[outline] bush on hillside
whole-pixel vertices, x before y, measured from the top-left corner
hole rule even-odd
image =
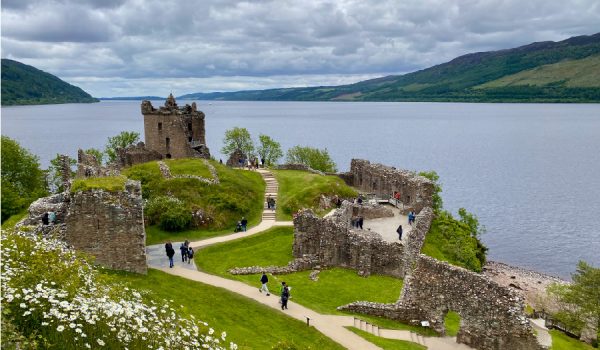
[[[148,201],[148,202],[144,209],[145,211],[145,218],[150,225],[157,224],[163,229],[167,231],[180,231],[190,226],[192,215],[190,211],[187,207],[184,202],[174,197],[166,196],[158,196]]]
[[[22,336],[12,337],[13,346],[36,343],[41,348],[82,349],[88,348],[131,349],[159,348],[172,349],[202,349],[206,347],[221,349],[225,339],[224,332],[220,337],[212,335],[214,331],[205,323],[185,316],[185,310],[174,307],[164,300],[155,300],[153,296],[110,281],[109,277],[99,275],[86,256],[69,249],[65,244],[55,239],[2,231],[1,291],[3,330],[13,327]],[[236,344],[230,344],[230,348],[237,348]],[[3,349],[6,340],[3,333]]]

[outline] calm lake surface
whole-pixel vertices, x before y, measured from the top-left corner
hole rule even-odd
[[[327,148],[341,171],[348,170],[351,158],[363,158],[395,167],[416,170],[437,170],[443,186],[444,207],[454,213],[462,206],[476,214],[488,230],[482,239],[490,249],[488,258],[568,278],[581,258],[598,267],[600,262],[600,104],[472,104],[450,103],[343,103],[321,102],[241,102],[197,101],[199,109],[206,113],[206,136],[208,145],[214,157],[226,159],[219,151],[225,130],[235,126],[246,127],[256,139],[260,132],[269,135],[280,142],[285,149],[298,144]],[[124,130],[139,131],[143,136],[143,123],[139,102],[125,102],[7,107],[2,108],[2,135],[10,136],[39,156],[44,168],[58,152],[76,157],[77,148],[103,148],[107,138]]]

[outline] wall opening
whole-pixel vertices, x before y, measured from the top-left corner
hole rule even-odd
[[[159,122],[158,125],[158,131],[162,131],[162,122]]]
[[[446,335],[446,336],[455,337],[458,333],[460,329],[461,319],[460,315],[457,312],[453,311],[448,311],[444,317],[444,324]]]
[[[170,153],[167,153],[166,156],[167,159],[171,159],[172,157]]]
[[[192,136],[188,137],[188,142],[192,142],[192,137],[190,137]]]
[[[169,148],[170,146],[170,138],[167,137],[166,140],[166,147]]]
[[[187,128],[188,126],[188,131],[192,131],[192,123],[188,123]]]

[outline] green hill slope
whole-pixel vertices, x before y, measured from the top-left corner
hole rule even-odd
[[[569,60],[580,60],[578,72],[598,71],[595,60],[582,60],[588,57],[600,54],[600,32],[594,35],[573,37],[559,42],[538,42],[512,49],[468,54],[454,59],[448,62],[419,71],[400,76],[389,76],[341,86],[277,89],[204,94],[193,94],[181,96],[181,98],[238,100],[338,100],[361,101],[447,101],[552,102],[600,102],[600,80],[591,79],[586,86],[564,84],[571,79],[568,70],[562,70],[560,79],[551,78],[553,84],[533,85],[509,85],[503,84],[483,86],[483,84],[524,71]],[[530,79],[537,74],[533,72]],[[551,72],[543,71],[544,75]]]
[[[569,60],[547,65],[541,66],[497,79],[478,86],[475,88],[494,88],[521,85],[544,86],[552,84],[561,84],[569,88],[591,88],[600,86],[600,55],[597,55],[578,60]]]
[[[67,83],[55,76],[32,67],[13,60],[5,59],[1,59],[1,91],[2,95],[1,102],[2,105],[20,105],[43,104],[74,103],[82,103],[99,102],[94,98],[80,88]]]

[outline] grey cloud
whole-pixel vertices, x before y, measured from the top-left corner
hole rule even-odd
[[[177,82],[182,85],[186,77],[191,81],[210,80],[213,87],[220,80],[224,89],[250,85],[244,77],[254,77],[259,84],[272,87],[269,77],[276,76],[285,85],[301,76],[324,76],[323,85],[334,76],[373,76],[412,71],[443,62],[465,53],[507,48],[542,40],[560,40],[574,35],[591,34],[600,31],[600,7],[596,0],[582,0],[572,3],[538,0],[521,1],[517,0],[440,0],[370,1],[362,0],[315,1],[279,0],[254,2],[224,1],[124,0],[95,1],[91,0],[21,1],[3,0],[2,17],[2,48],[4,56],[23,61],[62,77],[77,77],[79,83],[89,77],[88,87],[93,94],[95,86],[105,91],[109,79],[121,81],[122,89],[130,85],[122,83],[127,79]],[[283,76],[296,76],[289,80]]]

